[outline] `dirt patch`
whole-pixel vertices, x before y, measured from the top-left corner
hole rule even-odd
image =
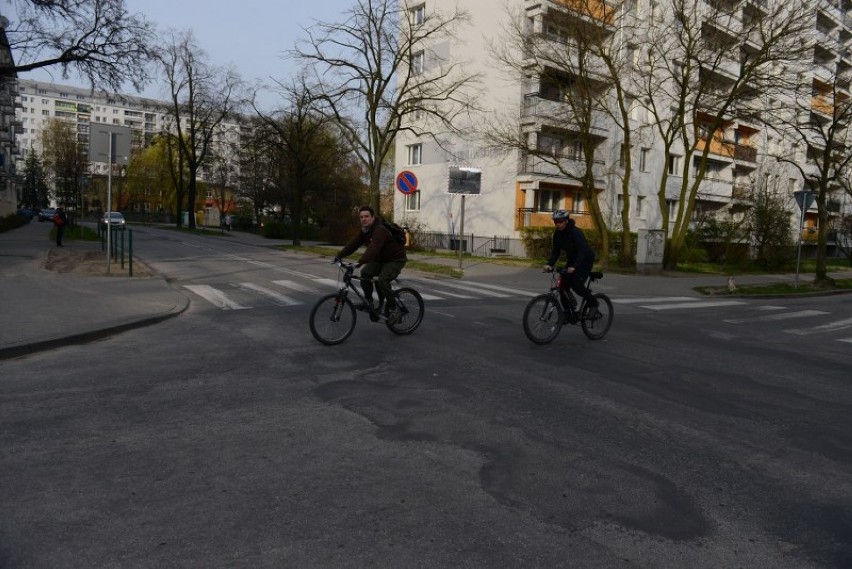
[[[130,276],[130,264],[126,257],[122,269],[120,261],[113,261],[109,266],[109,273],[108,271],[106,254],[101,251],[71,249],[67,247],[49,249],[43,267],[56,272],[95,276]],[[151,277],[154,273],[144,264],[134,258],[133,265],[133,277]]]

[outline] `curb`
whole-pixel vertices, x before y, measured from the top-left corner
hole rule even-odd
[[[185,298],[183,306],[175,308],[167,313],[139,319],[132,322],[58,338],[10,347],[0,348],[0,361],[17,358],[64,346],[84,344],[111,336],[123,332],[159,323],[183,313],[189,306],[189,299]]]

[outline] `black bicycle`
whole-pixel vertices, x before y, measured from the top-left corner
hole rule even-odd
[[[596,308],[586,306],[585,298],[578,306],[576,297],[570,289],[561,290],[562,281],[566,276],[563,269],[552,272],[550,291],[532,298],[525,308],[523,319],[524,332],[530,341],[537,344],[546,344],[552,342],[559,334],[563,325],[569,324],[573,325],[580,324],[585,335],[590,339],[595,340],[603,338],[610,329],[614,315],[613,304],[607,295],[600,293],[593,293],[599,304]],[[587,286],[603,277],[603,272],[592,271],[586,282]]]
[[[414,289],[406,287],[393,290],[396,308],[388,314],[383,313],[382,307],[370,307],[362,293],[353,281],[360,279],[354,272],[357,266],[339,261],[334,262],[340,268],[339,279],[341,283],[338,291],[324,296],[317,301],[310,313],[310,329],[314,337],[323,344],[330,345],[340,344],[350,336],[356,325],[358,311],[368,312],[371,320],[375,322],[384,321],[389,330],[398,335],[406,335],[412,333],[421,324],[424,313],[424,304],[421,295]],[[356,306],[350,297],[351,293],[360,301]]]

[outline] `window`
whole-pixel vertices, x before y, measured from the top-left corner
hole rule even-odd
[[[404,206],[406,211],[416,211],[420,210],[420,192],[419,190],[406,195],[404,199]]]
[[[650,149],[644,148],[640,150],[640,157],[639,170],[642,172],[648,172],[648,158],[650,153]]]
[[[670,220],[675,218],[677,211],[677,200],[671,199],[667,199],[666,202],[668,210],[668,216]]]
[[[637,219],[644,219],[645,215],[645,196],[637,196],[636,207],[636,215]]]
[[[619,157],[619,167],[623,168],[627,160],[628,154],[628,148],[626,144],[621,144],[620,148]]]
[[[42,110],[42,115],[45,116],[49,116],[49,110]]]
[[[538,200],[538,211],[553,211],[559,209],[562,199],[562,191],[546,190],[539,190],[537,194]]]
[[[425,56],[425,51],[418,51],[411,56],[411,75],[417,75],[422,74],[424,70]]]
[[[676,176],[680,174],[680,164],[681,156],[672,154],[669,154],[668,159],[668,174]]]
[[[408,145],[408,165],[417,165],[422,164],[422,144]]]
[[[572,211],[576,212],[581,213],[586,211],[582,192],[573,192],[573,200]]]
[[[412,25],[422,25],[425,21],[425,4],[421,4],[409,10],[410,16],[410,20]]]

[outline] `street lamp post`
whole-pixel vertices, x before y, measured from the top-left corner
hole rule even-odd
[[[795,281],[795,288],[798,288],[800,262],[803,239],[802,236],[805,211],[810,208],[816,196],[816,192],[809,190],[799,190],[794,192],[793,192],[797,203],[800,208],[800,221],[798,233],[798,247],[796,268]]]

